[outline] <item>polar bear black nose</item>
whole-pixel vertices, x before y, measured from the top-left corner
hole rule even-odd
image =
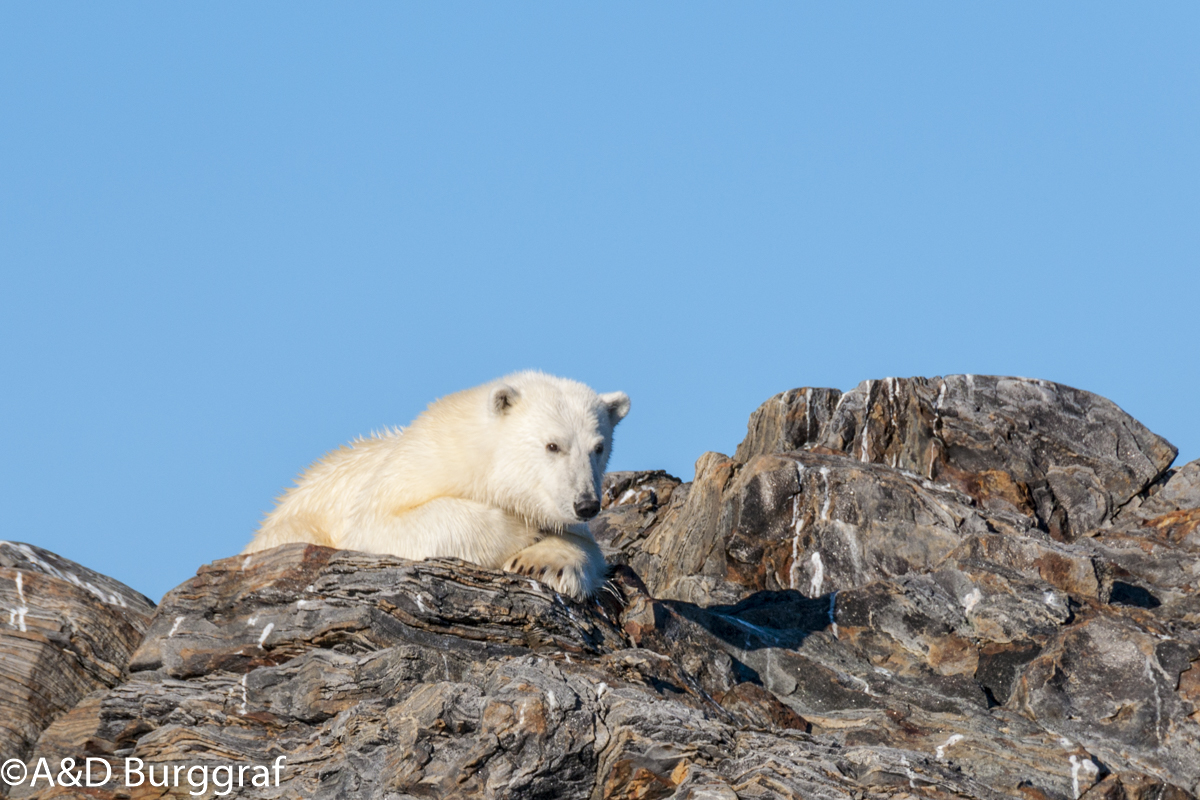
[[[596,516],[600,510],[600,503],[594,499],[583,499],[574,502],[574,510],[578,517],[582,519],[590,519]]]

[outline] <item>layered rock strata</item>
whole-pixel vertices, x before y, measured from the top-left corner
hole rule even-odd
[[[705,453],[690,484],[660,472],[613,473],[605,479],[604,510],[592,527],[615,568],[607,593],[583,605],[526,578],[447,561],[412,562],[301,545],[215,562],[165,597],[127,668],[51,721],[25,759],[104,758],[115,770],[112,782],[88,791],[94,797],[187,796],[192,787],[126,788],[125,759],[156,767],[286,762],[279,785],[241,787],[241,797],[786,798],[1189,798],[1200,784],[1200,461],[1171,470],[1175,449],[1103,398],[1048,382],[982,376],[869,380],[850,392],[805,388],[779,394],[758,408],[734,457]],[[75,796],[73,787],[31,789],[15,786],[13,796]]]
[[[0,542],[0,751],[5,758],[26,759],[44,728],[74,707],[88,693],[120,684],[127,660],[144,635],[154,611],[154,603],[119,582],[35,546],[17,542]]]

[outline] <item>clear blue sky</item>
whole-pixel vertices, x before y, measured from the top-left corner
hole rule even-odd
[[[806,384],[846,389],[867,378],[973,372],[1042,377],[1104,394],[1181,448],[1181,461],[1200,457],[1200,338],[1200,7],[1193,3],[657,3],[167,4],[3,3],[0,21],[0,536],[36,543],[118,578],[156,599],[208,561],[238,552],[276,496],[313,458],[361,433],[411,420],[433,398],[521,368],[538,368],[630,394],[634,409],[619,429],[612,469],[665,468],[688,479],[701,452],[734,450],[750,412],[771,393]]]

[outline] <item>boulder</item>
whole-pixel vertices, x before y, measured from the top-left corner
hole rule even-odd
[[[0,542],[0,613],[7,612],[0,622],[0,750],[8,758],[25,758],[47,725],[72,709],[86,695],[98,689],[115,687],[122,679],[126,662],[148,627],[155,604],[123,584],[38,547],[20,542]]]
[[[953,375],[942,378],[890,378],[866,381],[845,395],[830,389],[795,389],[768,400],[751,417],[747,438],[739,447],[735,458],[744,464],[757,455],[819,447],[831,449],[864,462],[879,463],[954,485],[986,505],[1031,514],[1056,538],[1070,539],[1103,524],[1165,471],[1178,451],[1105,398],[1048,381],[996,376]]]

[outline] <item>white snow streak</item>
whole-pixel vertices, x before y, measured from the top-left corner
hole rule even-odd
[[[89,581],[83,581],[75,574],[61,570],[38,556],[31,547],[23,543],[16,543],[5,541],[0,541],[0,546],[8,546],[20,552],[23,557],[37,565],[41,571],[52,576],[68,582],[89,592],[104,602],[111,605],[117,605],[123,608],[128,607],[124,599],[120,594],[112,593],[107,593]]]
[[[936,750],[936,756],[938,760],[945,760],[945,749],[952,746],[965,738],[962,734],[954,734],[949,737],[944,744],[937,747]]]
[[[826,467],[821,467],[819,471],[822,477],[824,485],[824,500],[821,511],[821,519],[825,521],[830,520],[831,492],[829,482],[829,469]]]
[[[975,588],[962,599],[965,614],[970,614],[973,609],[982,599],[982,595],[979,589]]]
[[[9,623],[23,632],[27,632],[26,617],[29,611],[28,605],[23,590],[23,576],[20,570],[17,570],[15,581],[20,604],[19,606],[11,610]]]
[[[1099,770],[1095,763],[1089,758],[1080,758],[1075,755],[1071,755],[1068,760],[1071,765],[1071,773],[1073,793],[1074,798],[1078,799],[1081,795],[1080,776],[1081,773],[1087,773],[1089,779],[1094,779],[1098,774]]]

